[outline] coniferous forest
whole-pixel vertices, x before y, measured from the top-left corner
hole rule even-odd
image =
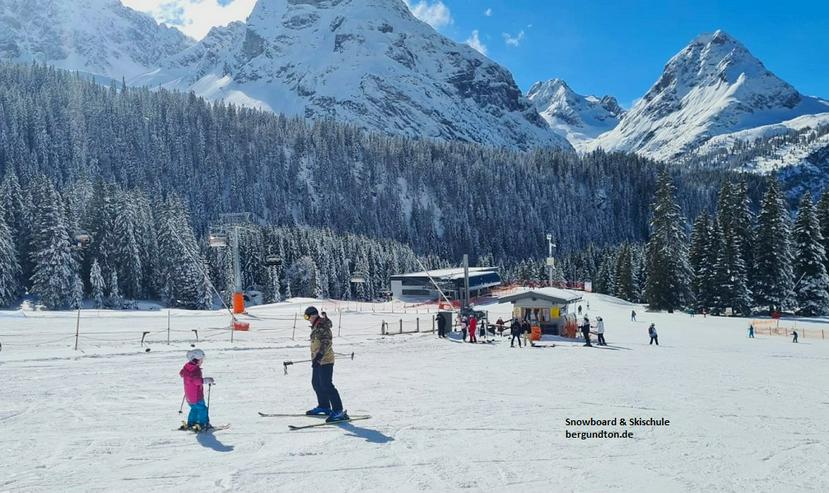
[[[66,308],[90,298],[100,305],[123,306],[134,299],[159,299],[173,306],[205,307],[214,302],[211,285],[224,294],[232,281],[227,250],[207,248],[207,230],[224,212],[252,212],[263,222],[245,231],[241,240],[244,287],[265,291],[268,302],[296,295],[372,299],[386,289],[391,273],[418,269],[417,256],[429,267],[455,265],[465,252],[478,262],[502,266],[505,277],[527,279],[546,272],[533,264],[546,255],[546,233],[553,233],[562,260],[559,278],[594,279],[597,287],[630,299],[646,298],[659,307],[695,306],[700,298],[699,269],[728,266],[728,290],[713,296],[732,307],[784,306],[801,292],[821,302],[819,261],[825,262],[824,249],[814,249],[799,256],[797,247],[824,242],[826,225],[820,207],[786,234],[791,262],[773,272],[792,289],[782,300],[761,296],[752,277],[763,260],[755,230],[743,231],[763,193],[780,192],[756,175],[674,166],[660,178],[662,164],[632,155],[596,153],[584,156],[548,150],[521,153],[468,144],[413,140],[368,133],[342,123],[306,121],[203,100],[192,95],[98,84],[75,74],[45,67],[0,64],[0,207],[0,303],[7,305],[26,292],[37,295],[48,308]],[[719,192],[722,183],[738,183],[744,216],[705,219],[705,239],[683,221],[715,209],[718,200],[738,200]],[[789,227],[782,198],[777,216],[756,221],[779,221],[771,227]],[[367,283],[355,286],[348,282],[354,272],[366,273]],[[263,259],[273,254],[281,261],[268,266]],[[694,249],[694,240],[707,244],[705,253]],[[802,275],[810,289],[794,282]],[[653,199],[667,207],[650,208]],[[680,250],[666,251],[660,241]]]

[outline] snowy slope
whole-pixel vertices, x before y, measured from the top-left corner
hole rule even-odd
[[[798,139],[793,141],[783,138],[805,132],[809,138],[808,132],[829,128],[829,112],[815,115],[806,115],[790,120],[779,123],[713,137],[704,144],[693,151],[692,156],[703,156],[714,155],[738,145],[750,145],[758,143],[772,143],[770,151],[743,163],[745,170],[763,173],[772,172],[784,167],[803,165],[809,156],[829,147],[829,133],[823,132],[823,134],[815,138]]]
[[[717,491],[798,492],[829,490],[829,431],[826,426],[829,400],[819,384],[829,378],[829,341],[804,338],[799,345],[761,331],[755,340],[746,339],[747,320],[654,313],[607,296],[588,295],[591,316],[604,316],[609,348],[584,348],[578,343],[555,341],[557,348],[511,349],[507,341],[475,346],[426,334],[380,337],[379,322],[403,320],[408,331],[418,316],[424,328],[431,313],[390,312],[390,305],[345,304],[340,335],[336,318],[334,349],[356,357],[338,359],[334,380],[350,412],[373,414],[373,419],[319,430],[291,432],[286,425],[311,421],[305,418],[259,418],[256,411],[298,412],[314,404],[307,365],[291,366],[284,376],[281,361],[307,359],[307,326],[301,320],[292,341],[293,318],[309,301],[252,308],[252,332],[236,334],[234,343],[220,327],[228,322],[225,314],[172,311],[172,345],[166,346],[167,313],[120,313],[89,311],[82,313],[80,351],[72,351],[76,314],[47,312],[0,312],[2,386],[0,390],[1,491],[403,491],[547,492],[552,491]],[[177,431],[181,386],[178,371],[194,337],[189,329],[199,329],[200,345],[207,352],[204,373],[217,379],[211,394],[211,421],[232,424],[231,430],[198,436]],[[671,426],[611,427],[565,426],[565,419],[602,419],[618,417],[668,418]],[[634,431],[633,439],[566,439],[565,432],[596,431]],[[648,346],[647,327],[651,321],[658,325],[661,347]],[[509,315],[511,305],[484,306],[492,318]],[[826,323],[800,321],[798,327],[829,329]],[[150,353],[139,346],[140,333],[146,330]],[[640,322],[628,321],[631,307],[639,313]],[[323,303],[329,314],[337,314],[331,301]]]
[[[3,0],[0,4],[0,58],[26,62],[34,60],[61,68],[80,71],[112,79],[132,78],[153,69],[161,59],[182,51],[194,42],[179,31],[156,23],[152,17],[123,6],[119,0],[86,0],[82,1],[52,0]]]
[[[539,113],[555,132],[563,136],[578,150],[582,150],[589,141],[614,128],[618,123],[624,112],[614,97],[606,96],[599,98],[595,96],[583,96],[576,93],[561,79],[554,79],[544,82],[537,82],[529,89],[527,96]]]
[[[648,92],[622,119],[616,128],[602,135],[589,145],[591,149],[602,148],[606,150],[635,152],[657,159],[670,159],[692,150],[712,137],[790,120],[803,115],[823,113],[829,111],[829,102],[800,94],[796,89],[770,72],[741,44],[722,30],[698,37],[669,61],[661,77]]]
[[[246,22],[213,29],[203,41],[163,63],[161,69],[136,79],[132,83],[194,91],[201,96],[311,118],[337,118],[364,128],[412,137],[458,140],[523,149],[542,147],[571,148],[565,140],[551,131],[523,96],[508,71],[466,45],[453,42],[413,16],[402,0],[346,0],[328,1],[260,0]]]

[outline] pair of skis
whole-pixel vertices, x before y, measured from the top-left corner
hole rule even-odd
[[[353,416],[350,416],[349,419],[330,422],[323,422],[306,425],[289,425],[289,430],[298,430],[335,425],[356,421],[370,419],[371,416],[367,415],[357,415]],[[266,418],[285,417],[327,418],[327,415],[310,415],[295,413],[285,414],[287,413],[267,413],[259,412],[260,417]]]

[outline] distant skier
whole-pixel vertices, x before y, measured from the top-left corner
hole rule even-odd
[[[317,397],[318,405],[305,413],[309,415],[328,415],[327,422],[344,421],[350,419],[343,407],[339,393],[333,383],[333,372],[335,360],[333,345],[332,323],[329,319],[320,317],[317,308],[310,306],[304,311],[304,318],[311,323],[310,346],[312,361],[312,385]]]
[[[751,338],[755,338],[755,333],[754,329],[753,324],[749,326],[748,333],[748,337]]]
[[[795,329],[792,333],[793,337],[793,343],[798,343],[798,334],[796,330]]]
[[[188,361],[180,371],[180,375],[183,379],[185,399],[190,406],[190,410],[186,424],[182,424],[181,429],[191,429],[195,431],[200,431],[212,428],[209,421],[208,409],[204,399],[204,385],[211,385],[215,382],[209,377],[203,377],[201,367],[204,361],[205,355],[203,351],[199,349],[194,349],[187,352],[186,357]]]
[[[446,336],[445,332],[446,326],[446,318],[440,315],[437,317],[438,337],[441,338],[445,338]]]
[[[500,316],[496,322],[496,328],[499,336],[503,336],[503,333],[505,329],[505,323],[501,317]]]
[[[607,344],[605,340],[604,335],[605,329],[603,320],[601,317],[597,317],[596,330],[598,338],[598,345],[606,346]]]
[[[580,316],[582,312],[582,306],[580,305],[578,305],[577,312],[578,310],[578,315]]]
[[[650,341],[649,345],[651,345],[655,342],[657,346],[659,345],[658,340],[658,336],[656,328],[654,323],[652,323],[649,327],[648,332],[650,337]]]
[[[510,328],[511,338],[511,347],[514,347],[515,340],[517,340],[519,349],[521,346],[521,338],[522,328],[517,318],[513,318]]]
[[[468,320],[466,316],[462,316],[461,318],[460,325],[463,338],[465,342],[467,338],[468,328]]]
[[[632,310],[631,313],[631,321],[635,322],[636,320],[636,314],[635,310]]]
[[[477,319],[474,314],[470,316],[469,323],[469,343],[477,343]]]
[[[586,315],[583,320],[583,323],[581,327],[581,331],[586,343],[583,345],[587,347],[592,347],[590,336],[590,328],[591,328],[589,319]]]

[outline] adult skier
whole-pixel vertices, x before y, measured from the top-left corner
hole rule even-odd
[[[523,335],[524,343],[524,347],[529,347],[531,342],[530,340],[531,328],[530,322],[526,318],[522,322],[521,327]]]
[[[441,338],[445,338],[445,336],[446,322],[445,317],[439,315],[437,320],[438,332],[438,337]]]
[[[652,324],[649,327],[648,332],[650,337],[650,341],[649,345],[651,345],[655,342],[657,346],[659,345],[658,340],[658,336],[656,328],[654,323],[650,323]]]
[[[510,328],[511,338],[511,347],[514,347],[515,340],[517,340],[519,349],[521,346],[521,338],[522,328],[517,318],[513,318]]]
[[[211,377],[203,377],[201,367],[204,361],[205,355],[203,351],[199,349],[194,349],[187,352],[186,357],[188,362],[184,366],[179,373],[183,380],[185,398],[190,408],[187,422],[182,424],[181,430],[190,429],[196,431],[202,431],[212,428],[209,421],[208,408],[204,399],[204,385],[213,385],[214,381]]]
[[[605,329],[603,320],[601,317],[597,317],[596,331],[598,336],[598,344],[603,346],[607,346],[604,336]]]
[[[499,336],[503,336],[503,333],[505,329],[505,323],[501,317],[499,317],[496,322],[496,329],[497,331]]]
[[[477,343],[477,319],[474,314],[469,317],[469,343]]]
[[[793,337],[793,343],[798,343],[798,334],[796,330],[795,329],[792,333]]]
[[[755,333],[754,328],[752,323],[749,327],[748,332],[748,337],[751,338],[755,338]]]
[[[583,323],[581,327],[582,334],[585,340],[584,346],[588,347],[592,347],[590,336],[590,328],[591,328],[589,319],[586,315],[583,320]]]
[[[327,422],[345,421],[350,419],[342,404],[340,396],[332,381],[335,358],[333,347],[332,323],[329,319],[320,317],[318,310],[313,306],[309,306],[304,313],[304,318],[311,323],[310,347],[312,360],[312,385],[317,397],[318,405],[314,408],[307,411],[306,415],[328,415]]]
[[[636,321],[636,314],[635,310],[632,310],[631,313],[631,321],[634,322]]]

